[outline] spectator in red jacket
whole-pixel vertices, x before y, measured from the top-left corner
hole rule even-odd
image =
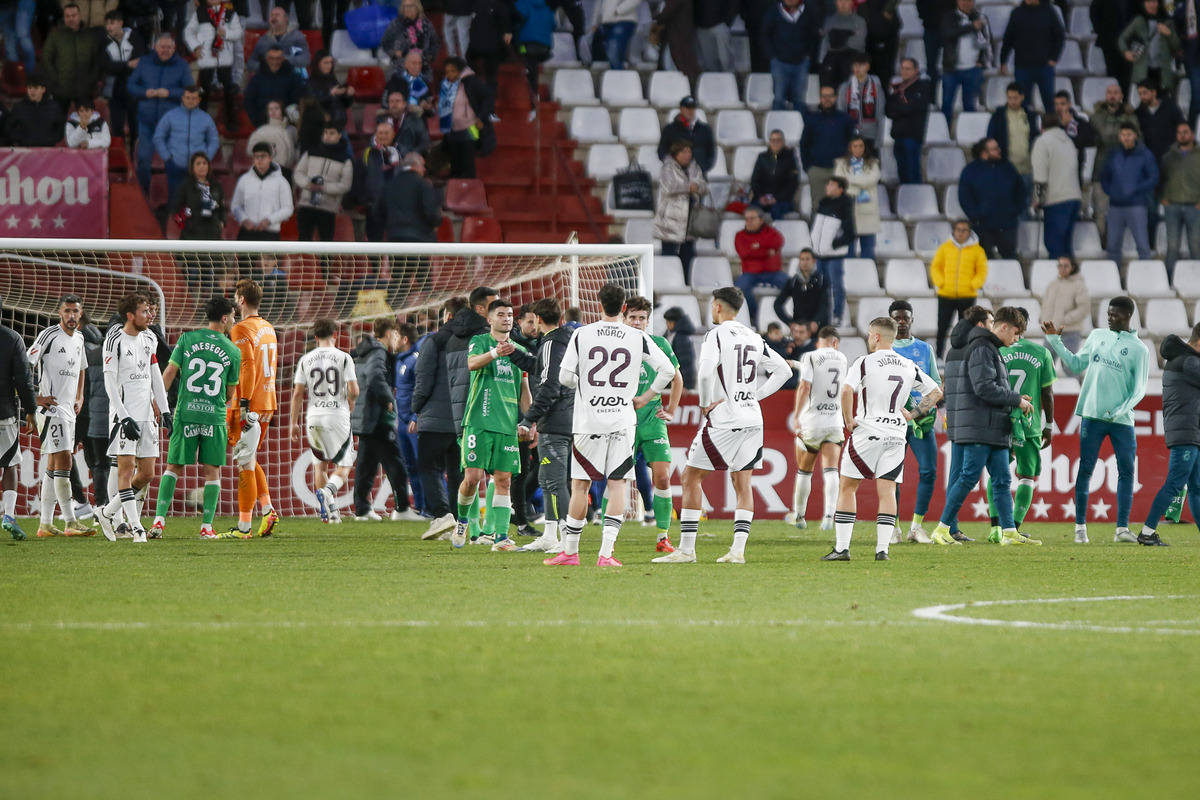
[[[744,212],[745,228],[737,233],[734,244],[741,262],[741,274],[734,282],[745,296],[752,326],[756,323],[758,302],[753,293],[754,286],[769,285],[781,290],[789,278],[782,270],[781,253],[784,243],[783,235],[769,223],[766,212],[758,206],[750,206]]]

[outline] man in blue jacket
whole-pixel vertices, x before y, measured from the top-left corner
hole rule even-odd
[[[182,104],[168,111],[162,116],[153,133],[153,141],[155,150],[163,160],[168,181],[169,198],[174,198],[178,186],[187,173],[191,155],[197,152],[205,152],[211,163],[220,145],[218,132],[212,117],[200,105],[201,93],[198,87],[190,86],[183,90]]]
[[[1110,259],[1120,264],[1125,231],[1128,227],[1132,232],[1139,259],[1150,259],[1147,210],[1158,184],[1159,172],[1154,156],[1147,147],[1138,140],[1137,130],[1133,124],[1126,122],[1120,126],[1119,141],[1121,146],[1111,152],[1104,166],[1101,181],[1102,189],[1109,197],[1107,253]]]
[[[773,110],[787,110],[789,101],[793,110],[805,111],[806,107],[805,99],[811,62],[819,53],[821,30],[824,15],[821,3],[798,0],[781,0],[764,17],[760,31],[763,49],[769,59],[773,83]]]
[[[846,155],[850,139],[854,134],[854,122],[848,114],[837,109],[837,93],[835,87],[821,87],[818,109],[804,113],[804,129],[801,136],[800,147],[802,167],[808,175],[812,206],[814,210],[825,195],[825,185],[833,175],[834,161]]]
[[[1020,215],[1029,207],[1029,199],[1024,182],[1014,166],[1002,156],[1000,145],[995,139],[989,138],[981,141],[972,148],[973,161],[965,167],[960,177],[959,202],[989,257],[1016,259]]]
[[[412,491],[414,507],[420,511],[426,511],[417,456],[417,416],[412,410],[412,398],[416,380],[416,365],[418,354],[416,327],[408,323],[401,323],[399,352],[395,357],[395,393],[398,422],[398,442],[402,459],[405,465]]]
[[[167,112],[179,106],[185,88],[193,84],[191,71],[186,61],[176,54],[175,38],[169,33],[163,33],[155,40],[154,53],[142,57],[128,80],[127,86],[130,97],[138,100],[137,122],[139,146],[137,150],[137,169],[138,179],[145,193],[149,194],[154,148],[154,135],[159,122]]]

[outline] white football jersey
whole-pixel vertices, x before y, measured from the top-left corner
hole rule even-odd
[[[347,389],[348,383],[357,381],[353,359],[349,354],[334,347],[317,347],[302,356],[296,368],[293,380],[294,385],[307,386],[307,412],[310,417],[320,415],[335,415],[349,417],[350,409]]]
[[[125,334],[123,327],[118,326],[111,329],[105,339],[103,351],[104,372],[116,375],[121,401],[134,422],[143,423],[154,419],[152,374],[150,370],[157,370],[157,339],[149,329],[134,335]],[[112,412],[114,421],[118,421],[116,412]]]
[[[30,365],[39,376],[38,395],[51,395],[56,398],[58,407],[56,413],[73,419],[75,415],[74,405],[78,397],[79,379],[82,372],[86,369],[85,342],[82,334],[78,330],[70,337],[56,323],[42,331],[37,337],[27,354]]]
[[[736,320],[727,320],[705,334],[699,358],[698,383],[701,407],[723,401],[708,414],[708,425],[718,428],[740,428],[763,425],[760,400],[774,393],[791,377],[792,371],[786,360],[767,346],[759,334]],[[760,373],[765,374],[767,380],[760,385]]]
[[[835,348],[821,348],[804,354],[800,361],[799,380],[809,382],[811,388],[807,402],[801,411],[801,426],[804,431],[812,431],[843,427],[841,409],[841,391],[845,382],[848,365],[845,355]]]
[[[674,376],[675,370],[670,360],[646,333],[618,322],[601,321],[577,328],[572,336],[560,365],[560,380],[566,385],[576,384],[573,417],[573,434],[603,434],[634,428],[638,422],[632,400],[636,397],[643,361],[655,372]]]
[[[908,423],[902,413],[911,393],[916,391],[923,396],[938,388],[937,383],[910,360],[889,349],[882,349],[860,358],[849,368],[845,384],[857,393],[857,411],[855,417],[859,425],[881,434],[889,434],[902,438],[906,438]]]

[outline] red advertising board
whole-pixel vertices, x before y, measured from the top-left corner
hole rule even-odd
[[[1033,522],[1068,522],[1074,520],[1074,491],[1078,469],[1080,417],[1074,416],[1075,395],[1055,395],[1055,427],[1052,445],[1043,452],[1043,469],[1027,519]],[[763,465],[753,476],[757,518],[780,518],[789,511],[795,476],[795,439],[790,425],[794,391],[780,391],[762,403],[765,426]],[[1134,413],[1138,447],[1133,516],[1135,522],[1143,516],[1165,478],[1169,454],[1163,439],[1161,396],[1146,396]],[[1106,443],[1092,477],[1088,516],[1089,522],[1115,522],[1117,477],[1115,457]],[[669,428],[674,457],[673,481],[677,486],[688,448],[698,428],[700,414],[695,395],[686,398]],[[720,518],[732,517],[736,498],[727,475],[713,473],[703,485],[709,516]],[[940,455],[937,485],[928,515],[941,516],[949,474],[950,446],[939,426],[938,437]],[[913,512],[917,471],[915,459],[910,452],[906,458],[905,479],[901,489],[900,518],[907,519]],[[959,516],[962,522],[987,520],[986,497],[981,484],[968,498]],[[877,510],[873,486],[867,481],[859,492],[858,518],[873,518]],[[819,468],[814,474],[808,519],[819,518],[822,511],[821,476]]]
[[[108,154],[106,150],[49,148],[2,148],[0,152],[0,236],[34,238],[108,238],[108,187],[107,174]]]

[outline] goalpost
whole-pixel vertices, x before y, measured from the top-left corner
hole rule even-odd
[[[339,346],[350,351],[376,319],[390,317],[417,324],[420,333],[439,327],[439,310],[451,297],[466,296],[477,286],[490,286],[515,305],[550,296],[580,310],[584,323],[596,320],[600,313],[598,290],[609,281],[653,300],[653,248],[647,245],[513,244],[421,244],[132,240],[0,239],[0,321],[16,330],[28,345],[42,328],[57,321],[58,299],[65,294],[80,294],[86,314],[103,333],[121,297],[138,290],[158,299],[156,319],[170,347],[182,332],[203,326],[203,302],[215,292],[232,297],[234,283],[241,277],[252,277],[265,288],[261,315],[275,327],[279,344],[277,386],[279,408],[259,455],[270,480],[273,501],[284,517],[316,514],[316,501],[311,490],[311,458],[305,441],[290,440],[287,430],[293,368],[313,342],[310,331],[314,321],[327,316],[340,322]],[[25,458],[20,472],[18,514],[32,514],[38,476],[33,437],[27,432],[21,437]],[[198,477],[190,473],[180,484],[172,514],[193,513]],[[236,513],[236,475],[227,466],[220,514]],[[86,476],[82,455],[76,454],[81,473]],[[350,503],[348,490],[340,498],[344,507]]]

